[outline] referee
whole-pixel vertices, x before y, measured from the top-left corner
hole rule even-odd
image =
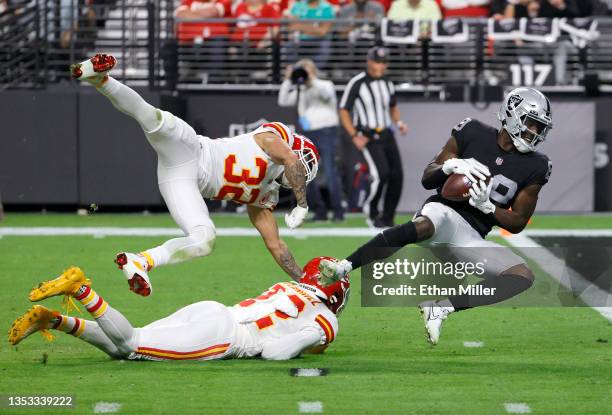
[[[402,165],[398,148],[391,125],[395,124],[403,136],[407,133],[408,127],[402,120],[397,104],[393,83],[385,78],[388,62],[389,51],[386,47],[376,46],[367,51],[367,70],[356,75],[349,82],[341,99],[339,112],[341,124],[356,146],[363,154],[369,168],[372,181],[368,197],[364,203],[364,212],[368,215],[369,223],[376,227],[394,227],[394,216],[401,194],[403,179]],[[378,205],[384,191],[385,192],[383,212],[379,214]]]

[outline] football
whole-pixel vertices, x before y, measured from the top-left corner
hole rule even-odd
[[[461,174],[451,174],[447,179],[442,188],[441,195],[447,200],[459,202],[468,200],[470,197],[469,190],[472,186],[472,182],[465,175]]]

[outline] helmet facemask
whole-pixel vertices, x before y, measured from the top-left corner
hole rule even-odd
[[[318,170],[318,164],[319,156],[313,143],[305,137],[299,136],[294,134],[294,142],[292,150],[298,157],[299,160],[304,168],[306,180],[306,185],[316,178]],[[283,172],[280,185],[286,188],[291,188],[291,186]]]
[[[502,123],[503,128],[507,131],[515,147],[519,152],[524,153],[535,151],[536,146],[544,142],[548,133],[552,127],[552,122],[550,112],[550,104],[545,96],[538,91],[530,88],[520,88],[511,92],[505,100],[498,114],[498,118]]]

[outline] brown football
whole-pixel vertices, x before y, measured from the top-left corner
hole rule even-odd
[[[471,181],[464,175],[460,174],[451,174],[447,179],[442,188],[441,195],[446,199],[451,201],[455,201],[459,202],[468,200],[470,197],[469,190],[472,185]]]

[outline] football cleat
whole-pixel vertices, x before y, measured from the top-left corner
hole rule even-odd
[[[352,266],[350,262],[345,259],[339,261],[327,259],[323,259],[320,263],[318,268],[323,277],[328,280],[337,281],[345,278],[348,273],[352,270]]]
[[[59,316],[59,312],[48,309],[45,307],[40,305],[36,305],[14,321],[9,331],[8,341],[12,345],[16,345],[24,339],[34,333],[40,331],[44,338],[50,341],[55,337],[47,330],[51,320]]]
[[[120,270],[122,270],[128,281],[129,287],[131,291],[142,296],[149,296],[152,292],[152,286],[148,276],[148,272],[151,268],[146,258],[142,255],[123,252],[116,255],[115,262]]]
[[[111,55],[101,54],[97,54],[90,59],[83,62],[74,64],[70,66],[71,78],[76,79],[83,80],[91,83],[98,88],[100,86],[107,80],[108,72],[116,66],[117,61],[115,57]]]
[[[428,342],[435,346],[438,343],[441,331],[441,327],[443,322],[453,310],[452,308],[440,306],[436,301],[426,301],[419,304],[419,310],[423,318],[425,331]]]
[[[42,282],[36,287],[32,289],[29,295],[29,300],[35,302],[51,297],[60,295],[71,296],[82,286],[91,284],[91,280],[88,279],[80,268],[76,267],[70,267],[58,277],[49,281]]]

